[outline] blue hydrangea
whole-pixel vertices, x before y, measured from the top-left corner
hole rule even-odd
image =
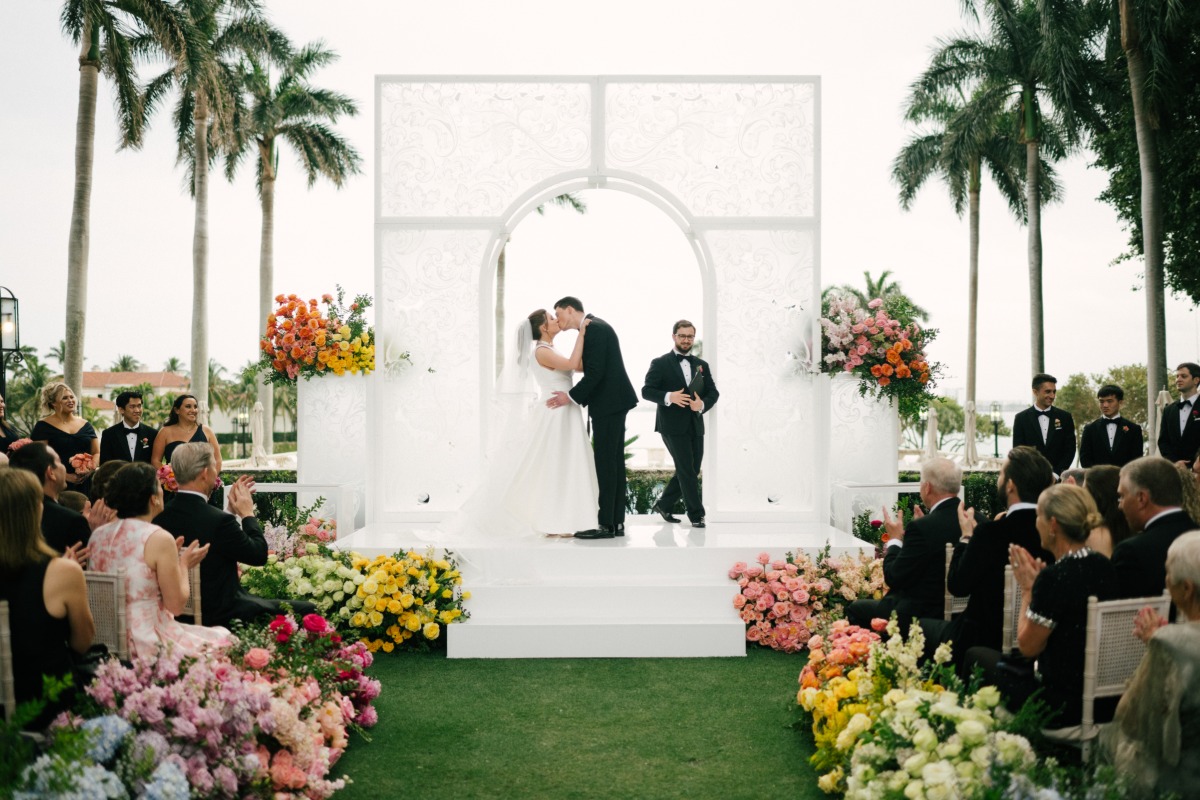
[[[127,792],[119,777],[101,766],[89,765],[80,768],[76,765],[68,764],[61,756],[48,754],[42,756],[23,770],[20,783],[21,789],[13,793],[13,800],[128,800]]]
[[[89,734],[89,743],[88,756],[93,760],[99,763],[108,763],[113,760],[125,739],[132,732],[132,726],[123,718],[113,715],[109,715],[101,717],[89,719],[82,724],[82,730]]]
[[[186,776],[176,762],[166,761],[159,764],[151,776],[138,800],[189,800],[190,789]]]

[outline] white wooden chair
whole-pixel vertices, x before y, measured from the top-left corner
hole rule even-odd
[[[1085,762],[1090,754],[1091,744],[1104,726],[1095,723],[1095,700],[1122,695],[1143,657],[1146,647],[1133,633],[1136,614],[1147,605],[1164,617],[1168,615],[1171,603],[1170,595],[1165,592],[1159,596],[1099,602],[1095,596],[1089,597],[1083,679],[1083,708],[1081,724],[1058,729],[1045,729],[1042,734],[1052,741],[1081,745]]]
[[[0,601],[0,690],[4,708],[5,720],[10,721],[16,709],[15,682],[13,668],[9,606],[7,601]]]
[[[956,597],[950,593],[948,586],[948,577],[954,548],[952,544],[947,544],[945,548],[945,583],[946,585],[944,597],[944,619],[948,621],[952,619],[953,615],[963,612],[966,608],[969,602],[969,596],[965,597]]]
[[[96,633],[95,638],[97,642],[105,645],[110,653],[125,661],[129,661],[130,653],[127,629],[125,575],[120,571],[114,573],[91,571],[85,571],[89,606],[94,620]]]
[[[200,565],[198,564],[188,570],[189,586],[189,595],[180,616],[191,616],[194,625],[202,625],[201,585],[200,576]]]
[[[1017,645],[1016,638],[1019,625],[1022,596],[1022,589],[1015,579],[1011,565],[1006,565],[1004,575],[1004,596],[1002,638],[1002,645],[1001,652],[1007,655],[1011,653]]]

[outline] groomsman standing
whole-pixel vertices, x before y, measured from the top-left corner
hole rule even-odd
[[[1033,406],[1017,414],[1013,426],[1013,447],[1032,446],[1050,462],[1056,476],[1061,476],[1073,463],[1076,451],[1076,443],[1073,419],[1069,413],[1052,406],[1056,396],[1056,377],[1040,372],[1033,377],[1032,386],[1034,401]]]
[[[702,415],[714,406],[719,396],[708,362],[691,354],[696,332],[695,326],[687,320],[679,320],[673,327],[674,350],[652,361],[641,392],[643,398],[657,404],[655,431],[660,433],[674,462],[676,471],[653,509],[669,523],[679,522],[672,512],[681,495],[692,527],[705,528],[705,513],[698,480],[703,456],[704,426]],[[692,394],[687,391],[689,387],[696,389]]]
[[[1102,416],[1086,425],[1082,431],[1079,452],[1081,467],[1086,468],[1098,465],[1110,465],[1121,467],[1143,455],[1144,439],[1141,427],[1121,416],[1120,411],[1123,400],[1123,390],[1118,386],[1108,383],[1098,390],[1097,395]]]
[[[1200,364],[1185,362],[1177,366],[1175,380],[1181,399],[1167,405],[1163,411],[1158,442],[1159,454],[1170,461],[1191,464],[1200,448],[1200,408],[1196,408],[1200,396]]]
[[[124,391],[117,395],[116,404],[122,416],[122,421],[109,427],[102,432],[99,458],[101,463],[114,460],[150,463],[153,444],[158,431],[152,427],[141,423],[143,411],[143,395],[136,391]]]

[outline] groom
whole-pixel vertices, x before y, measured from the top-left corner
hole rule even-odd
[[[626,481],[624,447],[626,415],[639,401],[626,372],[617,335],[611,326],[592,315],[586,315],[589,320],[584,341],[583,360],[584,377],[569,393],[555,392],[546,404],[553,408],[572,401],[587,408],[592,423],[594,456],[599,490],[598,527],[592,530],[576,532],[575,537],[582,539],[601,539],[624,535]],[[558,301],[553,308],[561,328],[579,330],[581,321],[585,318],[581,300],[568,296]]]

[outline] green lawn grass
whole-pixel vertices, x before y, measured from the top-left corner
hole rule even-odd
[[[370,673],[382,682],[383,692],[376,702],[380,718],[369,743],[355,737],[333,773],[349,775],[354,783],[338,795],[339,800],[401,798],[821,798],[815,774],[807,761],[811,749],[804,736],[788,727],[795,717],[794,697],[804,658],[753,647],[746,658],[660,659],[447,660],[443,653],[379,655]]]

